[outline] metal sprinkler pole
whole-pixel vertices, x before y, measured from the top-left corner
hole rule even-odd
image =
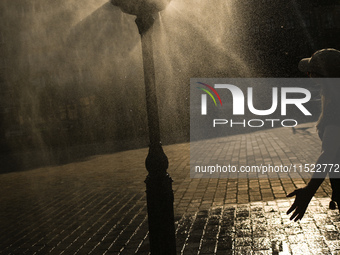
[[[152,26],[155,20],[153,14],[143,14],[137,16],[136,21],[141,38],[146,99],[149,134],[150,141],[148,154],[145,162],[148,175],[145,181],[146,185],[148,218],[149,230],[150,250],[152,255],[176,255],[176,246],[174,220],[174,214],[173,205],[174,199],[172,187],[172,180],[167,172],[168,164],[168,159],[163,150],[160,139],[159,117],[155,81],[155,72],[153,54],[152,31]]]
[[[168,164],[168,159],[163,150],[160,140],[160,134],[159,119],[155,81],[155,71],[153,55],[152,28],[155,20],[153,16],[165,8],[171,0],[110,0],[113,5],[119,7],[123,12],[137,16],[136,23],[141,36],[143,63],[147,110],[149,134],[150,141],[148,154],[145,163],[148,175],[145,181],[146,185],[150,249],[152,255],[176,255],[176,250],[173,203],[174,199],[172,187],[172,180],[167,172]]]

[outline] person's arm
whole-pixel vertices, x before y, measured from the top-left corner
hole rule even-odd
[[[329,170],[328,168],[320,168],[321,172],[315,172],[306,187],[298,189],[287,195],[287,197],[291,197],[297,195],[293,204],[287,212],[288,214],[294,211],[290,219],[297,221],[303,217],[310,201],[324,180]],[[326,127],[323,136],[322,148],[322,152],[317,161],[316,166],[324,164],[333,164],[336,158],[336,154],[340,147],[340,127],[332,125]]]

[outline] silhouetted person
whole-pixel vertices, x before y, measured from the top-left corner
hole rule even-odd
[[[289,219],[297,221],[303,217],[310,201],[323,181],[328,172],[332,188],[332,200],[330,204],[331,209],[335,209],[335,205],[334,201],[340,205],[340,167],[337,172],[333,172],[337,167],[330,168],[330,165],[325,169],[323,164],[340,164],[340,81],[336,85],[334,80],[330,79],[321,85],[322,107],[322,111],[316,126],[322,143],[322,151],[316,163],[315,171],[320,167],[320,172],[314,172],[312,177],[306,187],[297,189],[286,196],[289,197],[296,196],[294,203],[287,212],[287,214],[294,212]],[[302,59],[299,64],[299,69],[303,72],[307,73],[309,77],[316,78],[320,77],[331,78],[340,77],[340,51],[333,49],[324,49],[314,53],[311,58]]]

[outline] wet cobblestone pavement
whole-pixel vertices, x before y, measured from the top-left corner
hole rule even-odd
[[[149,254],[147,218],[144,180],[147,173],[143,165],[148,149],[141,149],[105,155],[95,156],[69,164],[34,169],[28,171],[0,174],[0,254]],[[249,179],[191,179],[189,171],[189,142],[163,147],[170,160],[169,172],[174,181],[173,185],[177,247],[177,254],[340,254],[340,219],[338,210],[328,210],[331,187],[328,180],[324,182],[313,199],[303,220],[299,222],[291,222],[286,212],[293,200],[285,196],[296,188],[303,187],[308,180],[296,175],[282,179],[253,178]],[[227,153],[226,160],[234,164],[257,164],[264,162],[287,164],[311,163],[315,161],[320,151],[320,143],[314,131],[313,123],[308,123],[293,132],[289,129],[277,129],[233,136],[224,139],[231,153]],[[208,154],[212,157],[219,155],[219,151],[210,149]]]
[[[213,207],[207,210],[200,211],[191,216],[183,216],[178,224],[177,239],[179,247],[183,253],[192,254],[335,254],[340,253],[339,238],[339,230],[340,218],[337,211],[329,211],[328,208],[329,199],[321,198],[313,199],[307,214],[301,222],[294,223],[290,222],[286,212],[291,203],[291,200],[284,199],[266,202],[255,202],[246,204],[232,205],[228,205],[221,207]]]

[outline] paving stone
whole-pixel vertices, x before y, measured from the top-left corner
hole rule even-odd
[[[20,172],[9,172],[0,176],[0,254],[149,254],[148,228],[144,179],[147,173],[144,167],[144,162],[148,149],[141,149],[97,156],[64,165],[46,167]],[[340,218],[338,210],[329,210],[328,206],[331,189],[328,179],[324,182],[312,200],[303,220],[298,222],[291,222],[286,212],[294,200],[285,196],[295,189],[306,185],[308,178],[297,173],[284,178],[266,178],[253,174],[247,179],[190,179],[189,143],[163,146],[170,162],[168,171],[173,179],[175,221],[176,221],[177,254],[338,254],[340,249]],[[223,145],[228,149],[224,155],[222,149],[213,149],[214,141],[209,141],[209,157],[236,165],[275,164],[295,164],[314,163],[320,152],[320,143],[316,134],[297,131],[294,136],[289,129],[279,128],[223,138]],[[312,130],[314,122],[301,125]]]

